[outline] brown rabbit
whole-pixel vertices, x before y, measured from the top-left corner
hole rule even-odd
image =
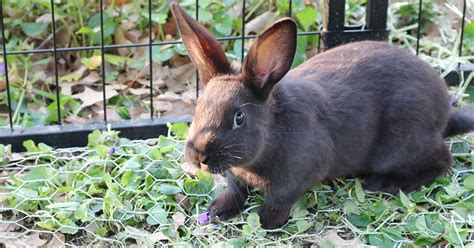
[[[206,90],[197,102],[196,113],[190,127],[186,143],[185,156],[188,162],[212,173],[224,173],[229,187],[213,201],[208,210],[210,218],[228,219],[240,213],[248,195],[248,187],[257,187],[265,193],[265,201],[258,211],[262,225],[266,228],[277,228],[285,223],[294,202],[313,184],[322,180],[348,176],[364,176],[366,190],[382,191],[394,194],[400,190],[409,191],[419,188],[447,170],[451,163],[450,153],[444,141],[444,137],[471,131],[474,127],[474,116],[472,110],[456,110],[451,108],[445,84],[436,71],[415,56],[387,43],[367,41],[344,45],[317,55],[289,72],[296,49],[297,30],[296,23],[288,17],[278,20],[254,41],[240,70],[233,70],[217,40],[203,27],[185,13],[178,4],[172,3],[172,9],[181,35],[190,57],[198,69]]]

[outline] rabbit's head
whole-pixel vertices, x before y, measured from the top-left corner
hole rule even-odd
[[[188,163],[213,173],[220,173],[233,166],[249,166],[260,157],[271,134],[272,116],[270,110],[272,102],[267,100],[274,85],[288,72],[291,67],[296,48],[296,23],[288,17],[278,20],[254,41],[240,70],[233,70],[222,48],[209,31],[185,13],[177,3],[172,3],[172,10],[185,46],[191,59],[197,68],[202,82],[205,86],[205,91],[198,99],[194,118],[190,127],[186,141],[185,156]]]

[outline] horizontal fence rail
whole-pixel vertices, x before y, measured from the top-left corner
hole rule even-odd
[[[0,1],[0,19],[2,39],[2,48],[0,54],[3,58],[9,121],[9,129],[0,130],[0,144],[12,144],[13,151],[20,151],[24,150],[22,142],[30,138],[37,142],[44,142],[55,147],[61,147],[84,146],[87,141],[87,133],[95,129],[105,129],[108,123],[115,129],[121,130],[124,137],[135,139],[141,139],[153,137],[167,133],[166,122],[191,122],[186,118],[170,119],[154,118],[153,96],[157,93],[153,91],[153,57],[152,48],[156,46],[181,44],[181,41],[152,42],[152,31],[153,27],[152,12],[152,1],[148,0],[148,23],[149,41],[145,43],[105,45],[104,38],[104,0],[99,0],[100,18],[100,45],[77,47],[57,48],[55,5],[54,0],[51,0],[52,30],[52,39],[53,47],[49,49],[39,49],[7,51],[5,41],[4,8],[3,1]],[[12,102],[8,72],[8,56],[26,54],[42,54],[49,53],[54,57],[54,75],[55,93],[57,108],[57,124],[45,127],[25,128],[15,127],[13,123]],[[135,47],[148,47],[149,54],[150,94],[150,120],[139,120],[116,123],[109,123],[107,116],[107,104],[105,70],[105,51],[113,49]],[[101,50],[101,84],[103,91],[102,95],[104,115],[103,121],[99,123],[83,125],[63,124],[61,112],[60,84],[58,74],[58,54],[63,52],[84,51]],[[387,28],[387,16],[388,0],[367,0],[366,24],[349,26],[344,23],[345,0],[324,0],[325,6],[325,13],[322,31],[299,32],[297,36],[319,36],[318,47],[324,50],[344,43],[361,40],[387,40],[389,32]],[[246,1],[242,0],[242,23],[241,35],[217,38],[221,41],[239,40],[242,42],[241,51],[241,61],[244,56],[244,44],[246,40],[255,38],[255,35],[245,35],[245,14]],[[459,64],[457,69],[458,73],[448,75],[447,80],[453,82],[459,82],[459,73],[474,71],[474,65],[465,65]],[[466,0],[464,0],[459,51],[460,57],[462,52],[466,11]],[[421,29],[422,9],[423,0],[419,0],[418,33],[416,49],[418,55]],[[293,17],[293,1],[289,0],[287,16]],[[199,0],[195,0],[196,7],[195,18],[199,20]],[[196,98],[199,93],[199,80],[196,80]]]

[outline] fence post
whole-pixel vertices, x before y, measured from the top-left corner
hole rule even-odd
[[[329,32],[340,31],[344,31],[345,11],[345,0],[325,0],[324,3],[325,11],[325,15],[323,21],[323,26],[324,30]]]
[[[388,4],[388,0],[367,0],[366,21],[366,28],[372,30],[386,30],[387,28],[387,16]]]
[[[345,43],[364,40],[379,40],[383,41],[388,39],[387,20],[388,0],[367,0],[367,4],[366,25],[352,25],[348,26],[344,25],[346,0],[325,0],[325,15],[323,23],[323,29],[321,32],[321,41],[322,49],[326,50]]]

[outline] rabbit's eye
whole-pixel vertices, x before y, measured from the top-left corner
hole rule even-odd
[[[237,128],[242,126],[245,121],[245,113],[242,111],[237,111],[235,114],[234,118],[234,122],[233,129]]]

